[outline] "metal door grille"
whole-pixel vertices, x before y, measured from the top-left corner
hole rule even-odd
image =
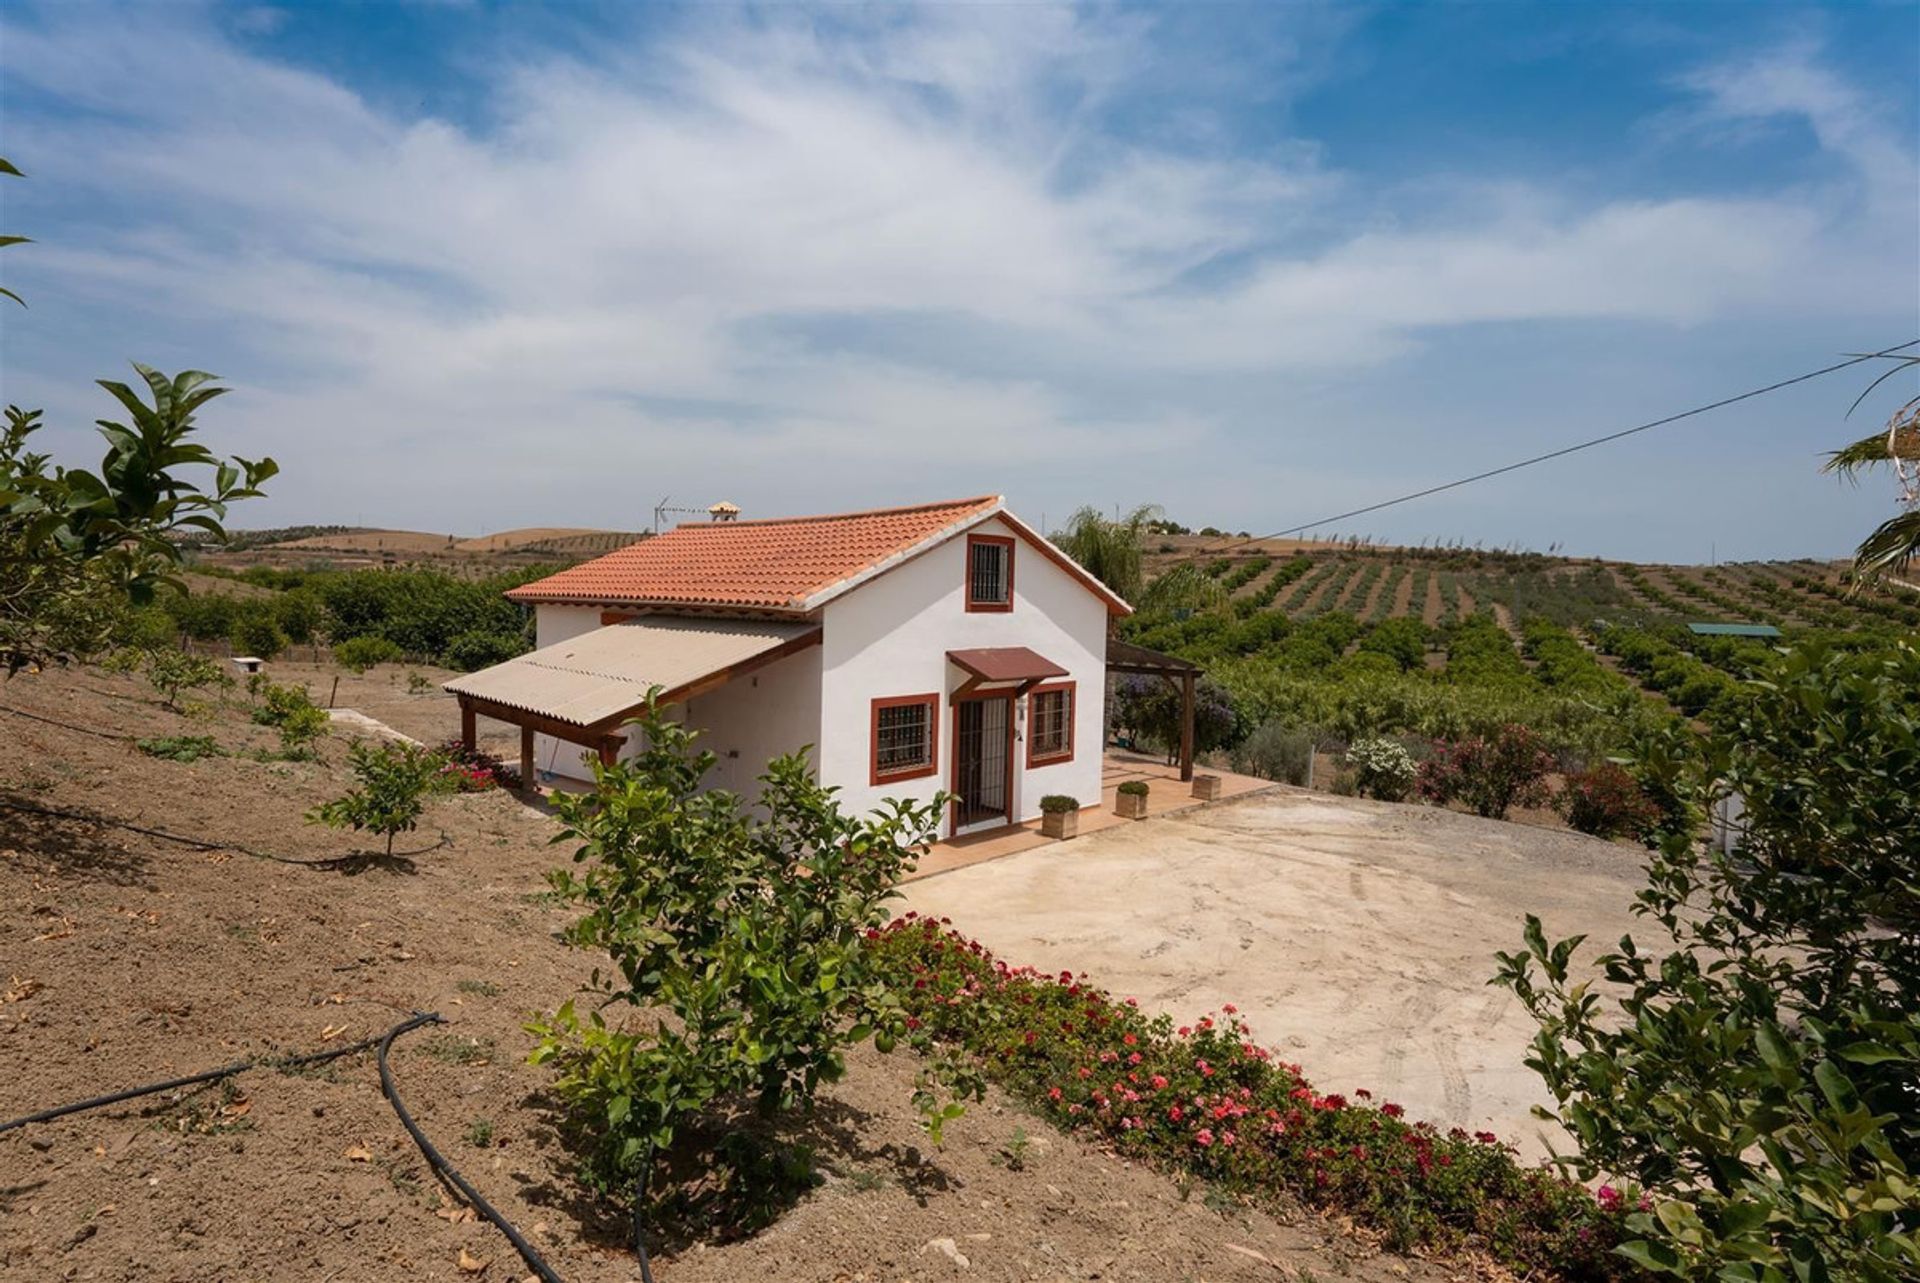
[[[1003,698],[962,701],[957,710],[957,766],[958,826],[963,828],[1007,815],[1008,713],[1010,702]]]

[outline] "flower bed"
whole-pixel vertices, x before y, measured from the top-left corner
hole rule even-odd
[[[1614,1253],[1629,1207],[1610,1189],[1597,1196],[1545,1168],[1526,1168],[1491,1133],[1442,1132],[1359,1090],[1348,1097],[1318,1092],[1299,1071],[1256,1044],[1232,1005],[1188,1028],[1115,999],[1070,973],[1051,975],[1009,966],[944,925],[910,914],[867,936],[914,1027],[975,1054],[989,1075],[1065,1128],[1095,1132],[1123,1155],[1262,1199],[1285,1198],[1352,1216],[1394,1248],[1477,1249],[1534,1278],[1587,1281],[1635,1278],[1636,1268]]]
[[[446,742],[436,751],[447,760],[441,770],[441,777],[459,793],[482,792],[496,787],[516,791],[521,785],[518,768],[504,764],[501,759],[480,749],[466,749],[460,739],[456,738]]]

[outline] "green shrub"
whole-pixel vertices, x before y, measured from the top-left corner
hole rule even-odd
[[[1346,766],[1354,773],[1356,789],[1360,795],[1388,802],[1401,802],[1410,794],[1416,781],[1418,766],[1408,749],[1395,741],[1384,739],[1363,739],[1352,743],[1345,755]]]
[[[1149,795],[1149,787],[1146,782],[1137,780],[1129,780],[1121,783],[1116,790],[1118,794],[1128,796],[1139,796],[1143,797]]]
[[[492,666],[525,652],[528,648],[523,633],[490,633],[476,630],[462,633],[453,638],[441,654],[441,660],[447,667],[462,671],[471,671]]]
[[[553,1066],[571,1132],[587,1147],[589,1178],[604,1189],[625,1188],[656,1150],[667,1151],[684,1127],[699,1119],[716,1122],[751,1103],[766,1113],[808,1104],[821,1085],[841,1076],[845,1049],[872,1036],[883,1052],[908,1032],[897,1000],[875,976],[861,937],[884,923],[894,883],[937,830],[941,803],[892,801],[865,819],[846,816],[797,754],[770,763],[755,810],[732,793],[701,787],[716,758],[695,748],[696,733],[652,710],[635,724],[642,752],[611,766],[595,765],[595,791],[553,797],[577,866],[550,876],[555,892],[585,911],[564,933],[569,945],[605,954],[610,966],[595,969],[592,1010],[578,1013],[572,1001],[529,1027],[539,1040],[531,1060]],[[959,1106],[939,1106],[926,1083],[917,1098],[934,1133]],[[632,1024],[607,1019],[621,1009],[646,1018]]]
[[[143,753],[152,757],[184,763],[191,763],[205,757],[216,757],[224,754],[213,738],[205,736],[168,736],[143,738],[136,741],[136,747]]]
[[[254,656],[263,659],[274,659],[286,649],[289,639],[270,607],[263,606],[244,610],[235,618],[229,638],[237,654]]]
[[[1078,799],[1065,795],[1051,794],[1041,797],[1039,805],[1042,813],[1049,814],[1076,812],[1082,808]]]
[[[1386,620],[1373,626],[1362,639],[1359,645],[1360,652],[1381,654],[1392,660],[1402,672],[1424,668],[1428,630],[1420,620],[1408,616]]]
[[[251,715],[256,724],[273,727],[279,731],[284,756],[297,759],[311,756],[315,742],[328,731],[331,721],[326,711],[314,705],[305,686],[275,684],[257,673],[248,681],[248,691],[259,700]]]
[[[1555,808],[1576,831],[1608,839],[1625,836],[1640,836],[1653,830],[1662,817],[1662,810],[1625,768],[1610,762],[1602,762],[1567,777],[1563,790],[1555,799]]]
[[[1571,963],[1580,938],[1551,943],[1529,915],[1525,951],[1501,955],[1499,975],[1540,1026],[1529,1061],[1556,1100],[1555,1116],[1579,1143],[1566,1165],[1582,1179],[1627,1178],[1649,1191],[1649,1206],[1629,1217],[1628,1255],[1659,1275],[1699,1283],[1787,1280],[1886,1283],[1920,1277],[1914,1210],[1920,1203],[1920,1112],[1913,1093],[1920,1072],[1920,650],[1904,642],[1861,657],[1796,647],[1742,694],[1729,725],[1703,734],[1677,728],[1648,769],[1697,813],[1727,793],[1745,799],[1745,833],[1735,855],[1701,850],[1691,828],[1660,835],[1636,907],[1658,929],[1652,946],[1628,936],[1594,962],[1609,982],[1603,991]]]
[[[339,798],[316,807],[307,814],[308,821],[333,827],[370,831],[385,838],[385,854],[391,858],[395,836],[415,829],[430,794],[443,788],[444,758],[434,751],[403,742],[361,743],[349,749],[349,766],[359,785]]]
[[[1280,781],[1297,786],[1305,786],[1310,774],[1315,738],[1310,732],[1274,722],[1266,722],[1257,727],[1233,750],[1231,758],[1235,772]]]
[[[151,651],[145,658],[145,674],[149,682],[162,697],[164,706],[172,709],[178,707],[178,699],[182,692],[220,685],[230,686],[233,681],[219,661],[206,657],[191,655],[175,647],[168,646]]]
[[[1333,794],[1345,797],[1357,796],[1359,791],[1359,779],[1357,773],[1349,769],[1343,769],[1336,774],[1329,787]]]
[[[381,663],[398,662],[405,657],[399,646],[383,637],[368,635],[349,639],[334,646],[332,652],[335,661],[354,672],[362,673]]]
[[[1423,797],[1437,805],[1458,801],[1485,818],[1504,819],[1513,806],[1535,807],[1549,800],[1546,778],[1556,764],[1539,737],[1524,726],[1508,725],[1487,738],[1473,737],[1445,744],[1419,768],[1418,785]]]

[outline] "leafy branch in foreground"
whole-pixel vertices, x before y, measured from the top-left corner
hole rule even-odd
[[[9,672],[89,653],[104,643],[115,621],[114,603],[147,604],[185,559],[178,537],[194,530],[222,539],[228,504],[261,495],[261,485],[278,471],[272,460],[219,459],[193,438],[195,412],[226,389],[210,386],[211,375],[191,370],[172,378],[135,363],[153,399],[151,407],[125,383],[99,382],[126,409],[129,422],[97,421],[108,447],[97,472],[59,466],[32,447],[42,413],[9,406],[0,439],[0,660]],[[204,467],[214,473],[206,489],[189,479],[190,471]]]
[[[1620,1249],[1649,1270],[1700,1283],[1886,1283],[1920,1276],[1914,1208],[1920,1204],[1920,895],[1920,651],[1908,644],[1857,657],[1803,646],[1780,657],[1727,727],[1648,756],[1657,788],[1689,802],[1682,816],[1730,795],[1745,801],[1744,831],[1735,853],[1702,852],[1684,820],[1659,837],[1635,908],[1668,937],[1651,951],[1629,936],[1597,961],[1617,997],[1610,1002],[1572,967],[1580,937],[1551,943],[1529,916],[1526,951],[1501,955],[1500,975],[1540,1025],[1528,1063],[1542,1075],[1579,1150],[1567,1163],[1581,1178],[1627,1177],[1649,1192],[1652,1210],[1630,1217],[1631,1240]]]
[[[1856,585],[1869,583],[1887,572],[1903,571],[1920,552],[1920,396],[1906,402],[1891,415],[1885,428],[1830,454],[1822,469],[1852,480],[1861,472],[1877,466],[1891,466],[1898,482],[1901,511],[1874,530],[1856,549],[1853,574]],[[1882,373],[1854,403],[1855,409],[1881,383],[1905,371],[1920,370],[1920,355],[1887,356],[1894,366]]]
[[[750,1111],[765,1117],[810,1105],[821,1086],[842,1076],[846,1050],[871,1038],[882,1052],[902,1040],[920,1042],[863,946],[864,936],[884,923],[894,884],[936,832],[940,803],[890,801],[868,817],[849,817],[812,775],[802,753],[777,758],[767,768],[756,808],[729,791],[701,789],[715,756],[695,748],[696,734],[653,709],[630,726],[644,750],[611,766],[596,765],[593,793],[553,797],[577,867],[550,875],[556,892],[585,911],[564,933],[568,944],[604,953],[610,966],[593,971],[590,1013],[570,1002],[529,1027],[540,1039],[531,1059],[552,1065],[573,1133],[586,1143],[588,1178],[603,1188],[623,1187],[696,1122],[720,1126]],[[947,1065],[915,1095],[933,1138],[960,1107],[940,1103],[937,1085],[962,1096],[978,1089]]]

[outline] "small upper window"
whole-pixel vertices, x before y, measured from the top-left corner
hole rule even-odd
[[[985,535],[970,535],[967,544],[967,609],[977,611],[1004,611],[1012,608],[1014,541],[1010,538]]]

